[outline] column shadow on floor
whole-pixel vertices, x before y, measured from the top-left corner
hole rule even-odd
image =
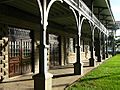
[[[34,80],[32,79],[33,78],[29,79],[17,80],[8,81],[0,82],[0,84],[5,83],[9,83],[16,82],[27,81]]]
[[[70,76],[74,76],[76,74],[72,73],[68,73],[70,74],[66,74],[54,75],[53,78],[65,77]]]

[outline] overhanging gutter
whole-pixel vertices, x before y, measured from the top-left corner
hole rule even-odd
[[[113,24],[115,24],[115,20],[111,9],[110,2],[109,0],[105,0],[107,6],[110,13],[111,17],[113,21]]]

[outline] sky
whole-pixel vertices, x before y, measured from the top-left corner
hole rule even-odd
[[[116,21],[120,21],[120,0],[110,0],[111,6],[112,11]]]
[[[115,20],[116,21],[120,21],[120,0],[110,0],[111,7]],[[116,36],[120,36],[120,30],[119,28],[116,32]]]

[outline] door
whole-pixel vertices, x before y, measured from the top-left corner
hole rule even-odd
[[[19,71],[21,71],[20,67],[21,61],[21,49],[20,51],[21,47],[20,49],[21,45],[21,41],[19,40],[15,40],[17,41],[9,41],[9,76],[12,77],[10,76],[15,76],[21,74],[21,72]]]
[[[22,74],[24,73],[28,73],[31,72],[31,67],[32,69],[31,65],[32,61],[31,63],[31,39],[27,39],[29,40],[22,40],[22,49],[21,56],[22,54],[21,59],[21,64],[22,70]]]
[[[31,67],[32,69],[31,64],[31,39],[25,40],[21,40],[23,39],[19,40],[18,39],[14,41],[9,41],[9,73],[10,77],[13,76],[20,75],[18,74],[30,73],[31,71]]]
[[[60,65],[60,61],[58,60],[60,60],[59,56],[60,58],[59,49],[59,45],[58,36],[51,34],[49,34],[49,38],[50,50],[50,67],[55,66],[56,66]]]
[[[17,28],[12,29],[12,27],[9,31],[9,44],[8,42],[9,48],[9,77],[11,77],[27,73],[30,73],[32,70],[32,62],[31,57],[32,49],[32,45],[31,40],[29,35],[30,31],[21,29],[15,29]]]

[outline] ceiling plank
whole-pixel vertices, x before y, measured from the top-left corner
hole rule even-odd
[[[39,23],[40,21],[41,20],[37,18],[41,18],[30,13],[25,12],[13,7],[6,5],[0,5],[1,11],[0,9],[0,14],[12,17],[19,18],[23,20],[29,21],[35,23]]]

